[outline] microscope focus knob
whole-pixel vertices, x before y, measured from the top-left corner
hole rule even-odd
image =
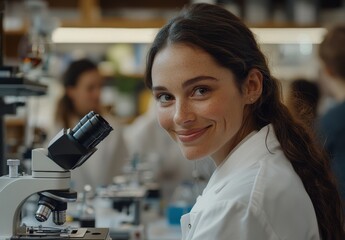
[[[12,178],[17,178],[18,176],[18,167],[20,164],[20,160],[16,159],[9,159],[7,160],[7,164],[9,167],[9,177]]]

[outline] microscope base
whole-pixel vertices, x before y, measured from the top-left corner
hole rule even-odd
[[[109,235],[109,229],[107,228],[87,228],[84,235],[83,233],[82,236],[81,236],[77,234],[69,236],[56,236],[48,235],[44,236],[40,235],[34,236],[36,235],[24,236],[18,236],[10,238],[12,240],[111,240],[110,236]]]

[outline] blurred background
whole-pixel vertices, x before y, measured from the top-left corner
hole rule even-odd
[[[106,81],[102,96],[102,102],[125,123],[129,123],[147,110],[150,97],[143,84],[143,74],[147,49],[157,29],[186,4],[193,2],[203,2],[196,0],[180,0],[170,1],[148,0],[143,1],[137,0],[120,1],[104,0],[6,0],[3,21],[3,57],[4,65],[14,65],[21,66],[32,75],[40,75],[38,81],[49,86],[46,95],[39,97],[24,97],[23,101],[27,102],[26,106],[17,109],[17,114],[6,120],[7,137],[6,145],[9,153],[18,153],[18,148],[26,141],[40,141],[40,135],[48,128],[54,114],[54,103],[61,93],[59,79],[67,66],[72,60],[84,57],[90,58],[97,63]],[[345,21],[345,0],[209,0],[203,1],[222,5],[243,19],[255,32],[263,50],[268,58],[271,69],[276,77],[282,81],[283,85],[295,78],[319,79],[319,68],[316,54],[317,46],[328,27]],[[42,50],[37,50],[33,58],[27,58],[31,44],[35,44]],[[35,135],[25,140],[26,124],[35,131]],[[21,101],[21,96],[15,96],[15,101]],[[116,32],[119,30],[132,30],[132,32]],[[10,101],[14,97],[8,96],[6,101]]]
[[[190,199],[196,196],[190,196],[190,183],[185,182],[187,176],[201,181],[196,195],[201,192],[214,167],[208,163],[199,164],[205,171],[194,166],[183,167],[186,161],[180,154],[178,148],[169,148],[172,143],[160,136],[151,114],[151,93],[145,88],[143,80],[147,51],[157,31],[187,3],[204,2],[222,5],[239,17],[251,28],[268,60],[273,75],[281,81],[285,98],[288,94],[290,84],[297,79],[304,79],[316,83],[323,77],[318,56],[318,46],[329,28],[339,23],[345,23],[345,0],[156,0],[128,0],[124,1],[108,0],[1,0],[0,66],[15,66],[28,80],[13,88],[11,83],[0,82],[0,159],[16,158],[21,160],[30,159],[30,149],[45,146],[49,131],[53,128],[57,102],[63,93],[62,76],[71,62],[84,58],[90,59],[96,64],[104,83],[101,95],[101,105],[122,124],[129,155],[127,159],[127,174],[142,170],[156,171],[166,179],[172,179],[178,172],[182,172],[172,187],[165,185],[167,196],[166,204],[184,197]],[[146,239],[180,239],[179,228],[174,228],[171,233],[168,229],[164,238],[156,232]],[[332,100],[323,95],[317,110],[320,115],[332,104]],[[151,161],[149,165],[138,167],[138,162],[145,158]],[[0,165],[1,175],[6,174],[6,164],[3,160]],[[155,144],[155,139],[162,144],[162,148]],[[118,183],[124,180],[120,178],[113,178]],[[172,224],[179,225],[177,217]],[[136,181],[139,175],[131,175]],[[146,221],[150,221],[150,216],[146,215]],[[166,159],[170,159],[168,163],[162,164]],[[157,229],[165,226],[157,224]],[[2,70],[0,77],[7,72]],[[164,207],[159,205],[160,213]],[[147,179],[153,176],[145,175]],[[161,183],[158,177],[155,181]],[[104,203],[99,204],[105,208]]]

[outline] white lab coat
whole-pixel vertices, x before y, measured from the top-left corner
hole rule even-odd
[[[182,240],[233,240],[320,240],[316,216],[312,203],[300,179],[293,169],[291,164],[284,155],[274,132],[272,125],[268,125],[258,132],[254,132],[243,141],[230,154],[225,162],[216,169],[202,195],[198,197],[197,201],[190,213],[181,217]]]

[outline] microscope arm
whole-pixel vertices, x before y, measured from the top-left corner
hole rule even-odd
[[[70,178],[44,178],[41,179],[37,178],[33,178],[30,176],[24,176],[14,179],[7,178],[5,177],[1,177],[0,200],[1,211],[0,226],[0,240],[4,237],[9,238],[15,234],[17,226],[19,228],[20,220],[20,213],[21,207],[25,200],[33,194],[43,191],[53,189],[55,190],[62,189],[60,190],[69,189],[70,182]],[[8,219],[13,216],[12,220]]]
[[[20,224],[20,212],[23,204],[27,198],[36,193],[49,190],[68,190],[70,187],[70,172],[61,168],[48,158],[44,149],[35,149],[33,155],[32,163],[33,169],[33,174],[26,176],[20,176],[16,178],[11,178],[7,176],[0,177],[0,206],[1,210],[0,225],[0,240],[8,239],[14,236]],[[39,169],[35,169],[35,164],[41,168]],[[54,172],[49,168],[55,168]],[[37,162],[41,162],[43,164],[37,164]],[[13,217],[13,219],[9,218]]]
[[[20,216],[21,208],[26,199],[35,193],[39,193],[43,197],[43,201],[40,196],[39,208],[35,215],[36,219],[45,221],[50,213],[51,194],[60,200],[61,195],[57,196],[54,191],[63,192],[69,192],[71,175],[70,170],[80,166],[97,150],[96,147],[113,129],[106,120],[99,115],[91,111],[79,121],[79,123],[72,129],[62,129],[50,142],[47,149],[34,149],[32,152],[32,176],[18,176],[18,173],[13,174],[13,168],[17,162],[9,161],[11,168],[9,176],[0,177],[0,240],[7,240],[12,238],[12,236],[19,236],[18,231],[20,228]],[[65,204],[60,204],[58,209],[54,212],[57,219],[54,223],[61,224]],[[72,193],[68,199],[72,200],[76,198]]]

